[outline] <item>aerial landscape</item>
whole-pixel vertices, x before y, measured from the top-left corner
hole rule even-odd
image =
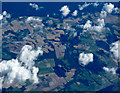
[[[106,2],[61,2],[57,3],[53,2],[23,2],[19,3],[11,2],[3,2],[2,5],[2,12],[0,15],[0,30],[1,28],[0,37],[0,84],[0,92],[9,91],[119,91],[119,72],[120,68],[119,63],[120,56],[119,52],[120,36],[120,13],[119,6],[118,2],[104,3]]]

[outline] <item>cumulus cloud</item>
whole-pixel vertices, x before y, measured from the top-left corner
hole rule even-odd
[[[98,19],[97,21],[99,26],[105,26],[104,19]]]
[[[0,20],[4,19],[3,18],[3,15],[1,13],[0,15]]]
[[[80,27],[84,29],[83,32],[85,32],[89,30],[92,30],[92,23],[89,19],[84,25],[80,25]]]
[[[19,57],[17,58],[20,62],[21,60],[22,65],[23,63],[25,67],[29,69],[32,68],[30,67],[34,65],[34,61],[39,54],[43,54],[43,50],[42,52],[40,47],[38,47],[37,51],[32,49],[32,47],[28,45],[27,45],[25,46],[21,49]]]
[[[38,79],[37,74],[39,70],[38,68],[34,66],[35,63],[34,62],[39,54],[43,55],[43,52],[39,46],[38,49],[34,50],[33,48],[32,50],[32,47],[28,45],[26,45],[21,49],[20,53],[16,59],[6,60],[2,60],[4,61],[0,62],[0,81],[1,85],[0,87],[12,86],[13,85],[17,83],[17,84],[21,84],[25,82],[27,80],[29,80],[34,83],[38,83],[39,82]]]
[[[26,23],[31,23],[29,24],[35,28],[33,29],[42,29],[44,25],[42,22],[42,19],[40,18],[29,17],[26,19]]]
[[[2,61],[0,64],[1,68],[0,69],[1,76],[4,78],[4,82],[3,86],[11,85],[16,82],[21,83],[30,78],[31,76],[29,75],[31,75],[30,71],[26,69],[26,68],[21,66],[17,59],[11,59],[13,60],[6,61]]]
[[[112,13],[112,12],[114,9],[114,4],[108,3],[110,4],[106,3],[105,3],[103,7],[104,10],[106,10],[106,12],[111,13]]]
[[[103,10],[102,10],[100,14],[100,17],[103,18],[107,16],[107,12]]]
[[[91,5],[94,5],[92,6],[96,7],[100,4],[96,2],[94,3],[86,3],[86,1],[83,5],[78,5],[80,11],[81,10],[82,10],[87,7]]]
[[[2,87],[3,77],[0,77],[0,93],[1,93]]]
[[[78,11],[76,9],[72,14],[72,16],[77,16]]]
[[[102,10],[100,14],[100,17],[103,18],[107,16],[107,14],[111,14],[114,10],[115,13],[119,13],[119,11],[118,7],[115,7],[114,4],[110,3],[105,3]]]
[[[0,25],[8,23],[7,19],[11,18],[11,15],[5,11],[4,10],[2,14],[0,14],[0,22],[1,20]]]
[[[3,11],[3,15],[6,16],[7,14],[7,12],[5,11]]]
[[[26,23],[34,22],[38,22],[36,23],[42,22],[42,19],[39,18],[29,17],[26,19]]]
[[[36,10],[40,9],[39,8],[39,7],[37,4],[33,3],[29,3],[30,6]]]
[[[91,62],[93,62],[93,54],[92,53],[88,53],[86,54],[83,52],[79,54],[79,64],[81,64],[85,66],[86,65]]]
[[[90,30],[100,32],[104,30],[105,22],[104,24],[104,19],[97,19],[97,25],[92,25],[92,23],[89,19],[84,25],[79,26],[85,30],[83,31],[87,31]]]
[[[3,11],[2,15],[3,13],[3,17],[7,18],[11,18],[11,15],[5,11]]]
[[[0,20],[4,19],[5,21],[6,19],[7,18],[11,18],[11,15],[5,11],[4,10],[2,14],[0,14]]]
[[[93,26],[92,29],[93,30],[97,31],[98,32],[102,32],[104,29],[105,24],[104,19],[98,19],[97,22],[97,26]]]
[[[87,29],[87,30],[91,28],[93,26],[91,24],[93,23],[89,20],[88,20],[83,27],[83,29]]]
[[[117,7],[115,8],[114,9],[115,13],[119,13],[119,8]]]
[[[26,19],[26,23],[28,23],[32,21],[33,19],[34,21],[34,17],[29,17]]]
[[[119,49],[120,41],[115,41],[117,42],[112,43],[110,49],[111,52],[116,59],[118,59],[120,55],[119,52],[120,50]]]
[[[90,3],[86,4],[88,3],[84,3],[83,5],[79,5],[79,10],[82,10],[92,4]]]
[[[97,3],[93,3],[94,6],[96,7],[100,4],[96,2]]]
[[[63,6],[60,10],[61,11],[63,16],[67,16],[68,15],[70,11],[68,6],[67,5]]]
[[[105,71],[113,74],[114,76],[116,73],[117,68],[113,68],[103,67],[103,71],[104,69]]]

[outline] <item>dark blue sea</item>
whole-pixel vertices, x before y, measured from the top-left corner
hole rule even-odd
[[[8,11],[6,12],[11,14],[12,18],[16,18],[22,16],[36,16],[43,17],[47,16],[48,13],[51,17],[58,17],[58,18],[62,16],[60,11],[58,10],[60,10],[62,6],[67,5],[71,11],[67,17],[71,16],[71,14],[74,10],[78,10],[78,16],[80,16],[82,12],[87,13],[100,12],[102,8],[104,3],[99,3],[99,7],[97,7],[97,8],[91,5],[86,8],[85,7],[83,11],[79,11],[78,5],[82,5],[85,3],[83,2],[40,2],[36,3],[35,1],[35,5],[36,4],[40,7],[45,7],[43,8],[42,8],[36,11],[35,9],[30,6],[29,5],[30,2],[6,2],[2,3],[2,11]],[[118,6],[117,3],[113,3],[116,5],[114,6]],[[56,15],[53,14],[55,13]]]

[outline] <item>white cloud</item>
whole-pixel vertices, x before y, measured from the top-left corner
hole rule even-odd
[[[117,7],[115,8],[114,9],[115,13],[119,13],[119,8]]]
[[[29,5],[33,8],[37,10],[39,9],[39,6],[37,4],[33,3],[29,3]]]
[[[92,6],[96,7],[100,4],[96,2],[94,3],[86,3],[86,1],[83,5],[78,5],[80,11],[81,10],[82,10],[87,7],[91,5],[94,5]]]
[[[12,59],[7,61],[8,60],[2,60],[4,61],[0,62],[0,77],[2,84],[1,82],[1,86],[5,87],[6,86],[11,86],[17,83],[17,84],[21,84],[25,82],[25,81],[29,79],[31,81],[34,83],[38,83],[39,82],[38,79],[37,74],[39,70],[38,68],[34,66],[34,59],[35,61],[37,57],[40,53],[42,56],[43,52],[40,47],[36,50],[32,49],[32,47],[28,45],[26,45],[21,49],[20,53],[16,59]],[[3,81],[5,82],[2,82]]]
[[[83,29],[87,29],[87,30],[93,26],[91,24],[93,23],[89,20],[88,20],[83,27]]]
[[[4,19],[3,18],[3,15],[1,13],[0,15],[0,20]]]
[[[7,12],[5,11],[3,11],[3,15],[6,16],[7,14]]]
[[[98,19],[97,21],[99,26],[105,26],[104,19]]]
[[[82,5],[78,5],[80,11],[81,10],[82,10],[87,7],[91,5],[93,5],[95,7],[99,6],[99,3],[95,2],[96,3],[86,3],[86,2]]]
[[[39,54],[43,54],[43,50],[42,52],[40,46],[37,50],[33,50],[31,46],[27,45],[25,46],[21,49],[19,57],[18,58],[20,62],[21,60],[21,63],[25,65],[25,67],[29,69],[34,65],[34,61]]]
[[[5,11],[3,11],[2,16],[5,18],[11,18],[11,15]]]
[[[78,11],[76,10],[75,10],[72,15],[73,16],[77,16]]]
[[[28,23],[32,21],[34,18],[33,17],[29,17],[26,19],[26,23],[27,21]]]
[[[41,23],[42,21],[43,20],[39,18],[29,17],[26,19],[26,23],[34,22]]]
[[[114,4],[110,3],[105,3],[100,14],[100,17],[103,18],[107,16],[107,15],[113,13],[111,12],[119,13],[119,11],[118,7],[115,7]]]
[[[104,69],[105,71],[113,74],[113,75],[117,73],[116,72],[117,68],[113,68],[103,67],[103,71]]]
[[[68,6],[67,5],[63,6],[60,10],[61,11],[63,16],[67,16],[68,15],[70,11]]]
[[[93,62],[93,54],[92,53],[88,53],[86,54],[83,52],[79,54],[79,64],[86,65],[91,62]]]
[[[3,77],[0,77],[0,93],[1,93],[2,87]]]
[[[80,27],[84,29],[83,32],[85,32],[89,30],[92,30],[92,23],[89,19],[84,25],[80,25]]]
[[[1,15],[0,13],[0,19],[1,23],[0,21],[0,26],[1,26],[8,23],[7,19],[11,18],[11,15],[5,11],[3,11]]]
[[[8,14],[7,13],[6,18],[11,18],[11,16],[12,15]]]
[[[106,10],[106,12],[111,13],[112,13],[112,12],[114,9],[114,4],[108,3],[110,4],[106,3],[105,3],[103,7],[104,10]]]
[[[119,49],[120,41],[117,41],[113,43],[112,44],[110,48],[110,50],[116,59],[118,59],[120,55],[119,52],[120,50]]]
[[[2,15],[3,13],[3,17],[7,18],[11,18],[11,15],[5,11],[3,11]]]
[[[96,8],[99,4],[97,2],[92,4],[95,6]]]
[[[90,3],[86,4],[88,3],[84,3],[83,5],[79,5],[79,10],[82,10],[92,4]]]
[[[100,26],[94,26],[93,29],[94,31],[101,32],[103,28]]]
[[[38,83],[38,79],[37,74],[39,70],[38,68],[34,67],[33,66],[33,71],[32,80],[34,80],[33,83]]]
[[[104,30],[105,22],[104,24],[104,19],[98,19],[97,22],[97,26],[93,26],[92,29],[93,30],[97,31],[98,32],[102,32]]]
[[[100,17],[103,18],[107,16],[107,12],[103,10],[102,10],[100,14]]]
[[[38,29],[42,29],[44,25],[42,22],[42,19],[40,18],[28,17],[25,22],[27,23],[31,23],[30,24],[33,28],[37,30]]]
[[[85,31],[91,30],[94,31],[100,32],[104,30],[105,22],[104,24],[104,19],[97,19],[97,25],[93,25],[92,27],[92,23],[89,19],[84,25],[80,25],[84,30]]]
[[[11,59],[13,60],[6,61],[2,61],[0,64],[1,68],[0,69],[0,73],[2,73],[2,77],[4,77],[4,82],[3,86],[11,85],[16,82],[21,83],[26,81],[24,80],[30,79],[31,75],[30,77],[31,74],[30,71],[25,68],[26,67],[21,66],[21,65],[18,61],[17,59]]]

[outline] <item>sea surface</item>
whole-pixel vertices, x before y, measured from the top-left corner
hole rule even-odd
[[[62,6],[67,5],[69,7],[70,11],[71,11],[67,17],[71,16],[71,15],[74,10],[78,10],[78,15],[79,17],[82,13],[86,13],[85,14],[89,12],[90,13],[96,12],[100,12],[102,8],[104,3],[99,3],[99,6],[97,8],[92,5],[89,6],[85,8],[81,11],[79,9],[78,5],[82,5],[85,3],[83,2],[40,2],[36,3],[36,1],[35,4],[36,4],[40,7],[44,7],[45,8],[40,8],[40,9],[36,11],[35,9],[30,6],[29,5],[30,2],[5,2],[3,3],[2,4],[2,11],[6,11],[11,14],[12,18],[16,18],[22,16],[35,16],[44,17],[48,15],[48,13],[50,17],[56,17],[60,18],[62,15],[60,11],[61,7],[64,7]],[[116,7],[117,5],[118,7],[117,3],[114,3]]]

